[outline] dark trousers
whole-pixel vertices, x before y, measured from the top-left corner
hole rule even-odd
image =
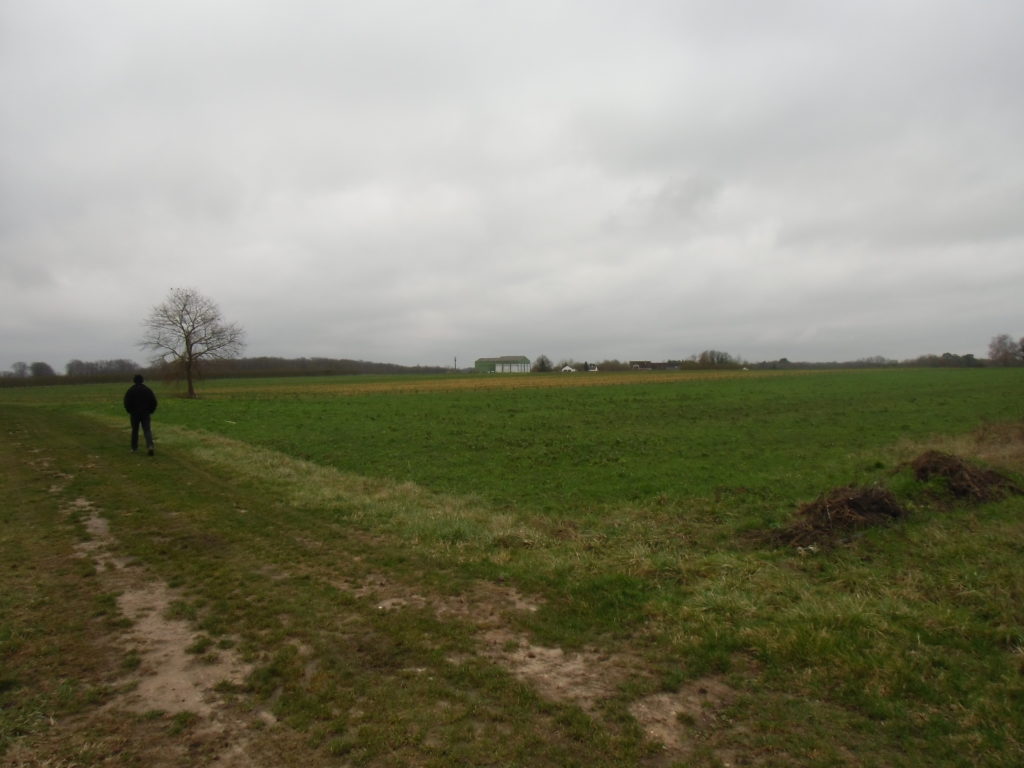
[[[133,414],[130,415],[131,423],[131,449],[134,451],[138,449],[139,428],[141,426],[144,436],[146,442],[147,448],[152,449],[154,445],[151,427],[151,415],[147,413],[143,414]]]

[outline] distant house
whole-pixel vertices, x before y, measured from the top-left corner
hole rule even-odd
[[[571,373],[576,372],[576,369],[569,365],[565,365],[560,369],[562,373]]]
[[[504,357],[482,358],[475,360],[474,370],[479,373],[523,373],[530,372],[531,366],[530,360],[524,356],[502,356]]]

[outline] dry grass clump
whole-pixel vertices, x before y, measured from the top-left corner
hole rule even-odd
[[[800,507],[792,524],[774,534],[779,543],[792,546],[807,546],[830,543],[863,529],[888,523],[907,514],[890,490],[877,486],[862,487],[848,486],[831,490],[815,500]]]
[[[1014,481],[997,471],[977,467],[954,455],[933,450],[922,454],[909,463],[917,480],[926,483],[935,479],[940,479],[957,499],[979,502],[990,501],[1004,497],[1008,493],[1020,493],[1024,492]]]

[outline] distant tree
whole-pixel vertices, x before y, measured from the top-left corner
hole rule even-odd
[[[542,354],[534,362],[532,368],[532,372],[550,372],[553,368],[551,361],[547,356]]]
[[[66,374],[70,377],[103,376],[125,375],[133,373],[139,369],[138,364],[131,360],[125,359],[90,361],[84,361],[75,358],[66,364]]]
[[[32,377],[36,378],[51,377],[55,376],[56,374],[53,368],[48,364],[44,362],[33,362],[29,367]]]
[[[712,367],[732,365],[738,364],[738,361],[732,357],[729,353],[717,350],[711,349],[702,352],[697,358],[698,364],[703,367]]]
[[[139,346],[155,351],[153,363],[169,366],[187,381],[187,397],[195,399],[194,379],[199,375],[201,364],[207,360],[233,359],[239,356],[244,347],[244,332],[237,324],[224,322],[217,304],[190,288],[176,288],[171,290],[164,302],[154,308],[145,323],[145,333]]]
[[[888,359],[880,355],[876,355],[858,359],[859,360],[854,361],[854,366],[862,366],[873,367],[895,365],[897,361]]]
[[[947,352],[942,354],[941,359],[941,365],[945,367],[976,367],[982,364],[975,359],[973,354],[967,354],[961,355]]]
[[[29,366],[24,362],[16,362],[10,367],[15,378],[26,378],[29,374]]]
[[[1024,361],[1024,339],[1016,341],[1008,334],[1001,334],[992,338],[989,345],[989,360],[998,365],[1012,365]]]

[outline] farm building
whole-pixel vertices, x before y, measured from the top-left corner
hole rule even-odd
[[[475,371],[479,373],[522,373],[529,372],[531,367],[530,360],[524,356],[502,356],[504,357],[484,358],[480,358],[475,361]]]

